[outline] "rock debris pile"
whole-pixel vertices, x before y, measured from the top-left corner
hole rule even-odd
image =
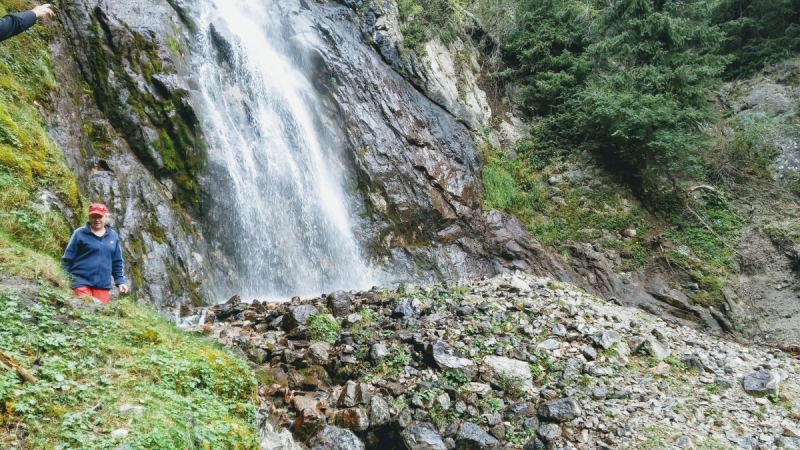
[[[531,449],[581,449],[744,448],[749,449],[800,448],[796,362],[779,350],[749,347],[662,320],[640,311],[606,303],[567,285],[518,273],[454,285],[422,288],[406,285],[395,291],[374,289],[359,293],[337,292],[310,300],[293,299],[291,303],[242,303],[238,297],[204,311],[183,307],[181,319],[230,347],[241,350],[256,367],[261,405],[262,449],[406,449],[421,450],[518,448]]]

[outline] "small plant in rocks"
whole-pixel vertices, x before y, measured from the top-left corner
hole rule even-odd
[[[509,395],[514,398],[519,398],[525,395],[524,384],[525,384],[523,379],[517,376],[513,376],[505,374],[500,374],[497,380],[498,386],[505,392]]]
[[[310,317],[308,321],[308,329],[311,339],[315,341],[324,341],[333,344],[338,338],[340,327],[337,321],[331,316],[327,314],[317,314]]]
[[[454,387],[459,388],[463,387],[469,380],[465,375],[459,372],[452,370],[446,370],[444,373],[444,377],[448,384]]]

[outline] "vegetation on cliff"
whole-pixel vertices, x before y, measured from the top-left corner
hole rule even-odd
[[[575,242],[595,243],[623,255],[615,270],[628,271],[657,260],[699,288],[693,298],[697,303],[719,304],[727,276],[739,269],[735,247],[745,221],[732,198],[741,186],[770,176],[769,166],[777,155],[769,133],[786,124],[758,115],[734,119],[728,105],[715,97],[723,82],[749,75],[792,54],[800,44],[800,8],[796,0],[776,0],[765,3],[718,0],[605,2],[601,0],[441,0],[443,6],[421,9],[418,0],[398,1],[403,34],[410,50],[419,51],[418,37],[449,39],[457,22],[484,51],[493,80],[483,80],[513,87],[504,107],[516,106],[529,121],[531,133],[510,152],[484,146],[484,206],[517,215],[536,238],[569,256]],[[604,169],[590,174],[598,182],[590,185],[562,175],[590,160]],[[626,205],[631,191],[637,199],[637,205]],[[617,236],[610,240],[606,230]]]
[[[51,37],[43,27],[37,26],[27,32],[2,43],[3,50],[0,54],[0,156],[0,271],[29,278],[42,277],[51,282],[60,282],[58,267],[52,263],[52,257],[60,254],[71,234],[70,225],[58,208],[52,209],[45,204],[54,203],[52,199],[42,200],[45,195],[53,194],[63,204],[63,208],[75,211],[81,210],[82,202],[74,176],[64,162],[60,151],[48,135],[40,112],[45,111],[49,94],[56,86],[50,63],[48,45]],[[28,8],[27,2],[5,1],[0,4],[0,15]]]

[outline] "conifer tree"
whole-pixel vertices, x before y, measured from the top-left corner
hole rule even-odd
[[[709,3],[705,0],[615,0],[600,12],[598,38],[587,51],[594,68],[594,75],[581,94],[580,122],[588,145],[612,161],[633,167],[644,173],[665,173],[673,175],[690,172],[697,167],[697,153],[708,141],[700,129],[701,124],[713,118],[711,91],[717,84],[727,59],[718,52],[724,36],[718,28],[710,25]]]

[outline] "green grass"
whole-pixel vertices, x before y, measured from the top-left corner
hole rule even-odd
[[[248,449],[256,447],[255,416],[255,378],[245,362],[206,338],[191,335],[176,328],[153,311],[130,300],[124,300],[93,313],[69,307],[64,292],[42,287],[37,297],[7,292],[0,293],[0,347],[27,368],[39,366],[33,373],[39,379],[36,384],[22,383],[14,372],[0,369],[0,447],[15,445],[14,430],[18,427],[27,433],[25,448],[46,449],[114,449],[121,443],[110,440],[109,432],[123,427],[131,432],[124,445],[131,449]],[[144,414],[134,417],[120,417],[119,408],[125,402],[145,407]]]
[[[57,88],[47,47],[52,37],[44,26],[37,25],[23,34],[3,42],[0,54],[0,228],[5,232],[0,238],[11,246],[22,245],[45,255],[59,256],[70,237],[70,228],[61,213],[40,211],[32,206],[41,189],[50,189],[70,210],[80,211],[82,202],[74,175],[65,164],[60,149],[49,137],[44,119],[40,113],[48,104],[50,93]],[[0,4],[0,15],[31,8],[32,2],[16,0],[2,0]],[[5,251],[0,256],[0,264],[25,264],[23,260],[15,260],[16,253]],[[16,274],[30,278],[30,271],[17,269]]]

